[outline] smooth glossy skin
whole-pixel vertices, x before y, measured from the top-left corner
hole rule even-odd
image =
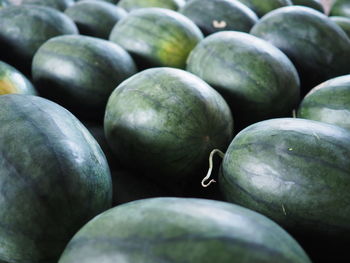
[[[176,11],[180,8],[185,5],[185,1],[183,0],[120,0],[118,4],[119,7],[123,8],[128,11],[131,11],[142,8],[148,8],[155,7],[168,9]]]
[[[88,263],[102,261],[108,263],[116,262],[131,263],[151,262],[156,263],[166,262],[179,263],[187,262],[196,263],[222,263],[279,262],[284,263],[301,262],[310,262],[305,253],[292,237],[276,224],[267,218],[245,208],[219,201],[186,198],[153,198],[133,202],[118,206],[94,218],[79,231],[70,242],[58,263],[72,263],[78,261]]]
[[[322,13],[326,12],[325,11],[323,6],[319,0],[291,0],[294,5],[301,5],[312,8],[316,10],[321,12]]]
[[[349,204],[350,194],[349,190],[350,180],[350,133],[346,130],[336,126],[305,119],[282,118],[264,121],[250,126],[238,134],[230,145],[225,155],[221,168],[221,174],[219,179],[222,190],[228,201],[241,205],[259,212],[267,216],[294,234],[302,234],[314,238],[321,237],[326,239],[339,241],[343,238],[349,241],[350,233],[350,208]]]
[[[203,81],[195,76],[185,71],[171,68],[155,68],[140,72],[122,83],[114,91],[108,101],[104,123],[106,138],[117,158],[125,164],[128,169],[138,169],[148,174],[164,185],[172,185],[172,183],[187,182],[195,172],[203,173],[207,166],[209,153],[216,148],[225,150],[232,138],[233,126],[231,113],[224,99],[213,89]]]
[[[350,19],[350,2],[347,0],[337,0],[333,3],[332,7],[330,11],[330,15],[333,16],[340,16],[349,17]]]
[[[350,38],[350,17],[334,16],[333,16],[328,17],[339,26],[342,28],[349,38]]]
[[[88,119],[101,118],[102,122],[105,107],[109,96],[116,87],[123,81],[137,72],[136,67],[130,55],[118,45],[105,40],[79,35],[73,35],[69,36],[62,36],[51,39],[41,46],[33,58],[32,72],[33,80],[39,91],[43,96],[59,103],[78,115]]]
[[[293,110],[297,105],[299,101],[299,79],[296,71],[293,65],[287,57],[279,50],[267,42],[258,38],[245,33],[228,31],[213,34],[202,41],[191,53],[187,62],[187,70],[197,75],[220,92],[228,103],[232,111],[235,121],[236,126],[241,129],[250,124],[265,119],[275,117],[290,116]]]
[[[64,11],[66,9],[70,6],[72,6],[75,2],[75,0],[21,0],[21,4],[23,5],[24,4],[37,5],[50,7],[56,9],[60,11]]]
[[[350,131],[350,75],[346,75],[344,76],[338,77],[325,82],[312,89],[305,97],[301,103],[298,110],[298,117],[308,119],[329,123],[342,127]]]
[[[123,9],[114,5],[114,4],[102,1],[91,0],[87,0],[78,2],[73,5],[65,10],[65,14],[69,16],[76,24],[79,30],[80,34],[92,36],[101,38],[108,39],[111,31],[114,26],[118,21],[127,16],[127,12]]]
[[[20,72],[16,69],[8,64],[4,62],[0,61],[0,95],[10,94],[15,93],[19,94],[36,95],[37,93],[31,82]]]
[[[10,7],[0,9],[0,50],[6,50],[6,52],[0,52],[0,59],[11,64],[21,71],[29,75],[32,57],[39,47],[46,41],[55,36],[67,34],[77,34],[78,32],[77,27],[71,19],[62,13],[54,9],[48,7],[24,5],[22,6],[8,6]]]
[[[276,9],[287,6],[292,5],[292,4],[291,0],[237,0],[244,4],[250,8],[260,17],[261,17],[273,10]]]
[[[193,0],[186,3],[186,5],[178,11],[193,21],[202,31],[206,35],[225,30],[232,30],[236,31],[249,32],[251,28],[258,20],[258,18],[254,12],[246,6],[237,1],[229,0]]]
[[[80,227],[93,217],[111,207],[112,189],[109,168],[102,150],[84,126],[69,112],[51,101],[35,96],[11,94],[0,96],[0,205],[1,209],[0,220],[0,241],[1,245],[0,259],[6,262],[47,263],[53,263],[57,261],[68,241]]]
[[[174,11],[160,8],[146,8],[134,11],[115,25],[109,38],[113,42],[119,44],[134,56],[142,59],[153,66],[161,66],[181,68],[185,68],[187,58],[190,52],[203,37],[202,33],[194,23],[186,17]]]
[[[255,24],[250,33],[267,41],[279,48],[288,56],[297,68],[301,81],[303,93],[307,92],[312,88],[326,80],[334,77],[346,74],[350,71],[350,66],[348,62],[350,58],[350,40],[339,26],[323,14],[310,8],[299,6],[286,7],[273,11],[260,20]]]

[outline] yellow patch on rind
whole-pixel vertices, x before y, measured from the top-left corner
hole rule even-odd
[[[12,82],[7,79],[0,79],[0,95],[10,94],[17,93],[18,93],[18,89],[14,86]]]

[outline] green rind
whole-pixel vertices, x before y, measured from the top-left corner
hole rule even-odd
[[[350,17],[333,16],[328,17],[339,26],[342,28],[349,38],[350,38]]]
[[[249,32],[252,27],[258,20],[258,18],[252,10],[237,1],[227,0],[193,0],[186,3],[186,5],[178,11],[193,21],[202,31],[205,35],[211,34],[218,31],[229,30]],[[221,23],[225,23],[225,25],[221,25]]]
[[[87,119],[103,118],[104,110],[109,96],[116,87],[124,80],[136,73],[136,67],[131,57],[126,51],[116,44],[101,39],[78,35],[69,35],[52,38],[41,46],[33,58],[32,71],[33,80],[41,95],[59,103],[78,115]]]
[[[349,17],[350,19],[350,2],[347,0],[336,0],[333,4],[330,11],[330,16],[338,16]]]
[[[106,109],[104,124],[106,139],[119,160],[126,165],[127,169],[138,169],[148,174],[162,184],[175,188],[172,184],[187,183],[196,172],[200,173],[207,169],[208,156],[213,149],[218,148],[224,151],[232,138],[233,126],[231,113],[224,99],[213,89],[203,81],[195,76],[185,71],[171,68],[154,68],[139,73],[120,84],[110,97]]]
[[[292,5],[292,4],[291,0],[237,0],[240,2],[244,4],[254,11],[259,17],[261,17],[273,10],[276,9],[287,6]]]
[[[286,116],[290,116],[294,107],[296,107],[299,101],[299,79],[296,71],[293,65],[287,57],[279,50],[265,41],[245,33],[229,31],[212,34],[199,43],[191,53],[187,62],[187,70],[193,73],[201,78],[220,92],[230,106],[235,120],[235,125],[240,129],[254,122],[269,118]]]
[[[346,75],[329,80],[312,89],[304,98],[301,103],[298,110],[298,117],[308,119],[324,122],[336,125],[346,129],[350,130],[350,75]]]
[[[8,64],[4,62],[0,61],[0,95],[8,94],[13,93],[23,94],[30,95],[36,95],[37,93],[34,87],[30,81],[20,72],[16,69]]]
[[[0,52],[0,59],[11,64],[24,73],[29,74],[30,70],[32,57],[39,47],[47,40],[55,36],[66,34],[77,34],[78,32],[77,27],[71,19],[62,13],[52,8],[40,6],[22,5],[24,6],[10,6],[6,8],[0,9],[0,50],[6,50],[6,52]]]
[[[83,125],[71,114],[67,110],[48,100],[35,96],[11,94],[0,96],[0,189],[0,205],[2,213],[0,215],[0,260],[11,263],[55,263],[69,240],[77,230],[91,218],[109,208],[111,204],[112,193],[110,173],[105,157],[99,146]]]
[[[294,5],[300,5],[312,8],[316,10],[322,12],[320,13],[325,13],[325,11],[323,6],[319,0],[291,0]]]
[[[8,0],[0,0],[0,8],[2,8],[10,5],[10,4]]]
[[[327,79],[350,73],[350,67],[348,62],[350,58],[350,41],[343,30],[326,16],[317,11],[310,8],[299,6],[292,6],[278,9],[267,15],[254,25],[250,33],[267,41],[279,48],[290,58],[298,70],[302,86],[304,93]]]
[[[21,0],[21,5],[25,5],[27,4],[32,5],[36,5],[50,7],[56,9],[60,11],[63,11],[75,3],[75,0]]]
[[[143,59],[153,66],[166,66],[180,68],[185,68],[187,56],[191,51],[203,37],[202,33],[194,23],[186,17],[174,11],[160,8],[146,8],[131,12],[128,16],[118,22],[113,29],[109,38],[112,41],[122,46],[134,56]]]
[[[349,241],[350,233],[350,207],[348,201],[350,197],[349,187],[350,183],[350,133],[346,130],[336,126],[310,120],[291,118],[269,120],[252,125],[239,133],[231,143],[225,155],[221,168],[221,174],[219,180],[221,188],[227,200],[254,210],[267,216],[292,233],[311,237],[317,241],[319,237],[337,242],[343,238]]]
[[[119,7],[123,8],[128,11],[131,11],[142,8],[148,8],[155,7],[168,9],[176,11],[180,8],[185,5],[185,1],[183,0],[120,0],[118,4]]]
[[[58,263],[70,263],[79,261],[89,263],[101,261],[108,263],[116,262],[133,263],[149,262],[156,263],[181,263],[185,262],[198,263],[226,263],[233,262],[237,263],[266,262],[295,263],[310,262],[304,251],[289,234],[268,218],[239,206],[213,200],[176,198],[153,198],[133,202],[115,207],[96,217],[83,227],[71,240],[60,259]]]
[[[115,24],[121,19],[127,16],[127,12],[123,9],[112,4],[107,2],[92,0],[87,0],[78,2],[65,10],[65,14],[71,18],[76,24],[79,30],[80,34],[93,36],[101,38],[108,39],[111,31]]]

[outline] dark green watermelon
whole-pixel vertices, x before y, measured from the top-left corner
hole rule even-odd
[[[132,58],[126,51],[116,44],[101,39],[78,35],[66,35],[53,38],[43,44],[39,49],[33,58],[32,71],[33,80],[41,95],[59,103],[84,119],[96,119],[102,121],[105,108],[108,98],[112,91],[125,79],[136,73],[136,68]]]
[[[60,11],[63,11],[75,3],[75,0],[21,0],[21,5],[27,5],[25,4],[36,5],[45,6],[50,7],[56,9]]]
[[[248,127],[239,133],[231,143],[225,155],[221,168],[221,174],[219,178],[220,185],[227,200],[262,213],[275,221],[292,233],[306,235],[315,239],[319,237],[336,242],[342,239],[350,240],[350,208],[349,204],[350,194],[349,188],[350,182],[350,132],[337,126],[315,121],[295,118],[283,118],[259,122]]]
[[[39,47],[47,40],[55,36],[66,34],[78,34],[77,28],[73,21],[67,16],[56,10],[48,7],[29,5],[24,5],[22,6],[11,6],[0,9],[0,60],[7,62],[26,74],[30,75],[30,71],[32,58]]]
[[[80,230],[69,243],[58,263],[69,263],[78,262],[91,263],[96,262],[113,263],[117,262],[130,263],[142,263],[146,262],[159,263],[182,263],[186,262],[197,263],[250,263],[254,262],[267,263],[275,262],[284,263],[310,263],[308,257],[303,250],[291,236],[276,224],[264,216],[239,206],[218,201],[199,199],[169,198],[152,198],[128,203],[109,210],[93,219]]]
[[[127,13],[125,10],[110,3],[102,1],[90,0],[86,0],[84,1],[78,2],[65,10],[65,14],[69,16],[76,24],[78,27],[80,34],[93,36],[101,38],[108,39],[111,31],[114,26],[119,20],[127,15]]]
[[[329,80],[312,89],[304,98],[301,103],[298,110],[298,117],[308,119],[324,122],[336,125],[350,130],[350,75],[346,75]]]
[[[104,155],[99,146],[88,131],[73,115],[63,108],[52,102],[37,96],[11,94],[0,96],[0,205],[1,209],[0,220],[0,260],[11,263],[55,263],[69,240],[80,227],[93,217],[111,207],[112,189],[109,169]]]
[[[310,8],[299,6],[291,6],[274,10],[256,23],[250,33],[265,40],[266,40],[280,49],[289,57],[296,67],[300,76],[303,93],[304,94],[315,86],[328,79],[338,76],[350,73],[350,41],[343,30],[326,16],[317,11]]]
[[[278,49],[267,42],[251,35],[239,32],[227,31],[213,34],[201,41],[191,53],[187,61],[187,70],[197,75],[219,91],[223,96],[230,106],[235,120],[235,126],[239,130],[252,123],[265,119],[276,117],[291,116],[293,109],[299,104],[299,79],[295,68],[286,55]]]
[[[31,82],[20,72],[16,69],[10,65],[4,62],[0,61],[0,95],[10,94],[15,93],[21,94],[36,95],[37,93]]]
[[[273,10],[276,9],[287,6],[292,5],[292,4],[291,0],[237,0],[244,4],[250,8],[260,17],[261,17]]]
[[[342,28],[349,38],[350,38],[350,17],[333,16],[328,17],[339,26]]]
[[[132,54],[142,68],[147,68],[153,66],[165,66],[181,68],[185,68],[187,56],[191,51],[203,37],[202,33],[194,23],[186,17],[174,11],[160,8],[145,8],[131,12],[127,17],[117,23],[113,29],[109,38],[111,41],[120,45]]]
[[[123,8],[128,11],[131,11],[142,8],[149,8],[154,7],[170,9],[176,11],[180,8],[185,4],[185,0],[120,0],[118,4],[119,7]]]
[[[178,11],[192,20],[202,31],[206,35],[208,35],[218,31],[231,30],[249,32],[252,26],[257,22],[258,18],[253,11],[237,1],[231,0],[193,0],[188,3]]]
[[[194,75],[182,70],[164,67],[145,70],[124,81],[112,93],[107,104],[104,125],[106,138],[117,158],[124,164],[127,169],[139,170],[147,174],[161,184],[169,186],[173,189],[190,181],[197,172],[202,173],[207,167],[209,153],[215,148],[225,150],[232,137],[233,126],[231,113],[223,97],[203,81]]]
[[[320,0],[291,0],[294,5],[300,5],[312,8],[323,13],[325,12],[324,8]]]
[[[339,16],[350,17],[350,2],[347,0],[335,0],[331,8],[330,13],[331,16]]]

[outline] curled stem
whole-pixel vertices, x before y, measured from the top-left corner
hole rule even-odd
[[[212,178],[209,182],[205,182],[210,178],[213,167],[213,157],[216,152],[221,158],[224,158],[224,153],[218,149],[213,149],[215,150],[212,150],[209,156],[209,168],[207,174],[203,179],[201,182],[202,187],[207,187],[212,183],[217,182],[213,179]]]

